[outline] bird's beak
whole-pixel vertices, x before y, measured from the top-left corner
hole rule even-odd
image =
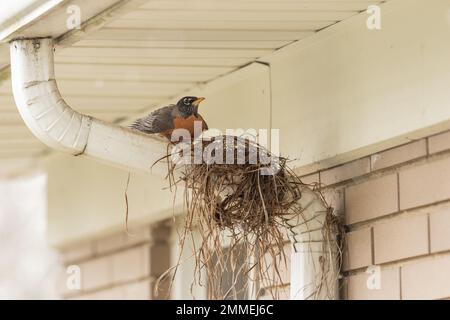
[[[192,103],[193,106],[197,107],[200,103],[201,102],[206,99],[203,97],[199,97],[201,98],[198,98],[193,102]]]

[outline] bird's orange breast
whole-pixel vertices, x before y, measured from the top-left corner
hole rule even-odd
[[[202,129],[201,131],[207,130],[208,128],[206,123],[202,117],[200,116],[197,117],[193,115],[190,116],[186,118],[181,117],[177,117],[173,118],[173,129],[163,133],[170,138],[170,134],[171,135],[173,130],[178,129],[183,129],[188,130],[192,138],[195,138],[194,133],[194,127],[195,121],[201,121],[202,123]]]

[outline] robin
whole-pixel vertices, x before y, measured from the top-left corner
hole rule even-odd
[[[170,140],[173,131],[177,129],[185,129],[189,131],[192,139],[196,138],[194,130],[194,121],[200,121],[202,125],[202,131],[207,130],[208,127],[205,121],[198,112],[198,106],[205,98],[201,97],[199,98],[191,96],[186,96],[179,100],[176,105],[171,105],[163,107],[154,111],[147,116],[136,120],[130,127],[145,133],[155,134],[156,133],[161,134]]]

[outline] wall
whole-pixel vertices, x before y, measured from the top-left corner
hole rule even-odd
[[[366,25],[368,15],[364,13],[330,27],[261,59],[271,64],[272,128],[281,128],[281,153],[297,160],[296,164],[305,173],[354,159],[450,128],[450,92],[447,85],[450,80],[450,45],[446,40],[450,34],[449,4],[447,0],[393,0],[381,6],[381,30],[369,30]]]
[[[305,177],[302,181],[310,183],[320,182],[324,186],[322,190],[328,202],[345,221],[347,243],[344,254],[343,279],[341,283],[341,299],[450,299],[450,131],[448,131],[377,153],[335,167],[319,171]],[[283,270],[286,277],[279,287],[286,291],[289,287],[289,268]],[[376,286],[378,279],[380,286]]]
[[[450,298],[450,192],[450,131],[446,131],[337,166],[315,172],[303,178],[304,183],[322,183],[325,197],[345,223],[347,245],[344,255],[343,279],[341,283],[341,299],[441,299]],[[122,234],[92,242],[88,245],[74,246],[65,253],[66,259],[74,263],[79,262],[87,279],[83,283],[88,289],[78,298],[120,298],[129,297],[150,298],[149,289],[151,279],[147,265],[151,244],[149,236],[139,236],[133,240]],[[278,284],[278,299],[289,299],[290,270],[289,261],[286,265],[282,263],[278,264],[281,277]],[[165,266],[173,265],[177,257],[175,235],[163,237],[163,257],[171,251],[172,263],[167,262],[159,269],[158,275]],[[191,279],[189,265],[182,271],[184,280],[175,291],[175,298],[190,298],[189,289]],[[371,274],[367,273],[369,266],[380,266],[380,288],[371,290],[366,286]],[[117,273],[122,268],[126,268],[126,275],[133,278],[124,284]],[[270,299],[275,290],[268,288],[259,298]],[[289,258],[290,246],[286,242],[285,251]],[[106,270],[113,270],[109,279]],[[66,258],[75,253],[78,258]],[[90,279],[98,283],[93,286]],[[92,292],[91,287],[98,288]],[[149,231],[150,227],[142,230]]]
[[[58,284],[58,289],[62,298],[69,299],[131,299],[135,300],[162,299],[167,299],[167,282],[162,280],[159,291],[155,293],[155,284],[160,275],[170,267],[170,255],[169,244],[171,229],[165,223],[145,226],[132,230],[128,233],[124,231],[91,241],[60,249],[60,255],[65,267],[61,272]],[[81,279],[80,288],[76,288],[66,285],[67,282],[71,283],[73,266],[79,267]]]
[[[49,241],[56,246],[62,246],[82,240],[84,241],[121,230],[125,217],[125,194],[128,172],[89,159],[58,153],[47,157],[42,163],[49,176],[48,192],[49,202]],[[214,83],[203,85],[195,90],[195,95],[208,97],[200,107],[200,111],[208,121],[210,127],[220,129],[225,133],[225,128],[270,128],[270,92],[269,71],[266,65],[255,63],[244,68],[227,77],[216,79]],[[182,205],[179,199],[181,192],[175,193],[169,191],[169,181],[162,177],[146,173],[132,172],[128,191],[130,224],[148,224],[171,216],[175,213],[179,213]],[[244,103],[247,108],[241,108],[239,103]]]
[[[333,189],[343,192],[346,223],[349,229],[348,236],[348,254],[345,268],[346,272],[346,296],[350,299],[441,299],[450,298],[450,132],[445,132],[406,145],[382,152],[341,167],[320,173],[321,181],[327,184],[338,183]],[[368,265],[377,265],[381,267],[381,290],[368,290],[366,284],[368,276],[365,272]],[[347,182],[340,182],[345,178],[352,178]]]
[[[81,241],[86,241],[123,230],[126,213],[125,190],[128,194],[129,226],[134,226],[146,224],[160,220],[171,215],[178,210],[174,204],[174,195],[168,189],[169,183],[164,178],[147,174],[131,173],[128,189],[126,188],[128,172],[84,158],[70,156],[63,154],[56,154],[45,161],[45,167],[48,173],[48,206],[49,228],[49,240],[52,245],[60,247]]]
[[[27,299],[53,299],[58,296],[53,284],[58,274],[57,255],[48,247],[46,223],[46,193],[47,179],[44,173],[40,172],[0,181],[0,296],[0,300]]]
[[[296,161],[290,164],[297,167],[298,172],[305,174],[366,156],[379,151],[450,128],[450,98],[447,84],[450,80],[450,46],[445,40],[449,35],[448,0],[433,0],[433,6],[423,0],[395,0],[382,5],[382,30],[370,32],[366,26],[367,15],[363,13],[283,48],[261,60],[270,63],[270,67],[256,63],[197,87],[189,93],[208,97],[199,109],[213,128],[280,128],[281,154]],[[119,230],[123,222],[126,172],[79,158],[57,155],[46,159],[45,166],[49,173],[49,197],[50,237],[53,244],[59,246]],[[150,223],[170,216],[173,212],[173,195],[164,189],[168,185],[163,179],[149,175],[134,175],[130,185],[130,217],[141,223]]]
[[[450,128],[449,63],[450,46],[445,40],[449,35],[449,6],[447,0],[434,0],[433,5],[421,0],[398,0],[389,2],[382,7],[382,31],[370,31],[365,27],[366,15],[362,14],[289,46],[264,59],[270,66],[254,64],[193,90],[208,97],[207,109],[201,111],[214,127],[230,127],[281,128],[281,154],[296,160],[297,171],[306,175],[304,182],[320,182],[329,202],[345,217],[349,249],[346,253],[342,297],[351,299],[370,298],[403,299],[422,298],[437,299],[450,297],[450,280],[446,271],[450,266],[449,220],[450,210],[450,132],[434,135]],[[85,160],[58,155],[48,159],[50,230],[54,244],[59,246],[89,240],[89,254],[68,262],[87,263],[86,275],[116,268],[113,263],[121,263],[114,256],[134,250],[134,245],[123,244],[117,251],[104,252],[95,245],[105,234],[118,232],[123,227],[125,172]],[[130,194],[131,218],[136,225],[144,225],[167,217],[174,212],[171,192],[162,189],[167,185],[163,179],[143,175],[132,177]],[[151,277],[146,265],[128,283],[115,278],[116,271],[111,271],[101,284],[84,291],[85,295],[113,292],[121,296],[128,285],[140,283],[147,293]],[[381,266],[381,290],[368,290],[366,284],[369,275],[365,271],[369,265]],[[143,240],[136,256],[145,257],[151,240]],[[281,286],[287,291],[289,285],[289,272],[286,268]],[[90,260],[98,261],[103,267],[89,271]],[[141,265],[148,258],[131,265]]]

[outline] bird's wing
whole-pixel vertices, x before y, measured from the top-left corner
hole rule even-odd
[[[137,130],[147,133],[159,133],[164,132],[168,130],[173,129],[173,124],[172,113],[175,106],[171,105],[156,110],[147,116],[136,120],[130,127]]]

